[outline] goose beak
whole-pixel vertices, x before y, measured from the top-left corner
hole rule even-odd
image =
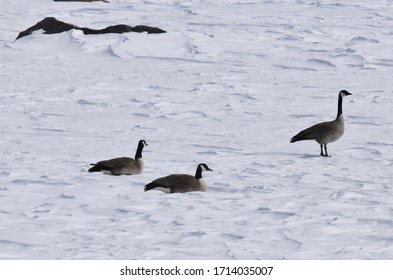
[[[213,170],[209,168],[208,167],[206,171],[213,171]]]

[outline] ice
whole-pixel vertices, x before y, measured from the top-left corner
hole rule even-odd
[[[112,0],[108,3],[57,3],[45,0],[3,2],[0,14],[0,86],[0,202],[0,259],[391,259],[393,255],[393,172],[392,80],[393,6],[389,1],[275,1],[141,1]],[[15,41],[18,33],[48,16],[81,26],[100,28],[115,24],[150,25],[167,30],[165,34],[128,33],[124,34],[86,35],[77,30],[49,35],[38,32]],[[317,122],[331,120],[336,116],[338,92],[344,88],[353,93],[343,103],[346,131],[342,138],[328,146],[330,158],[319,157],[319,145],[311,140],[290,144],[289,139],[302,129]],[[206,193],[165,194],[157,191],[144,192],[142,187],[154,179],[174,173],[194,174],[197,164],[203,162],[215,171],[202,174],[209,187]],[[119,156],[133,156],[139,139],[145,139],[149,145],[144,150],[145,172],[137,176],[111,176],[87,173],[90,163]]]

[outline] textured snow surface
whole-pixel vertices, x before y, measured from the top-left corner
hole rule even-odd
[[[145,1],[113,0],[109,3],[61,3],[48,0],[2,0],[0,14],[0,259],[393,259],[393,253],[393,77],[393,2],[389,0],[361,1],[259,1],[255,0],[199,1]],[[115,24],[150,25],[167,30],[167,34],[114,34],[85,36],[80,30],[48,35],[37,32],[16,41],[17,34],[48,16],[85,27],[100,28]],[[334,119],[337,111],[337,95],[342,88],[352,92],[342,103],[347,129],[342,138],[328,146],[329,158],[319,157],[319,145],[312,140],[289,144],[289,139],[299,131],[315,123]],[[214,171],[203,173],[209,191],[170,195],[157,191],[143,192],[143,186],[158,177],[174,173],[194,174],[199,162],[206,162]],[[122,156],[134,156],[139,139],[145,139],[149,146],[144,149],[145,173],[137,176],[110,176],[87,172],[91,162]]]

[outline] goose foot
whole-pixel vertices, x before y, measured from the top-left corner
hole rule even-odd
[[[327,152],[327,145],[325,144],[320,144],[320,147],[321,151],[320,155],[324,157],[330,157]]]

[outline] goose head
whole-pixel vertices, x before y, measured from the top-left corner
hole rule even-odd
[[[207,164],[203,163],[202,163],[197,166],[201,168],[201,171],[214,171],[208,167]]]
[[[148,145],[145,140],[140,140],[138,144],[138,147],[143,147],[148,146]]]
[[[341,90],[339,93],[340,97],[342,97],[342,98],[349,95],[352,95],[352,93],[351,93],[346,90]]]

